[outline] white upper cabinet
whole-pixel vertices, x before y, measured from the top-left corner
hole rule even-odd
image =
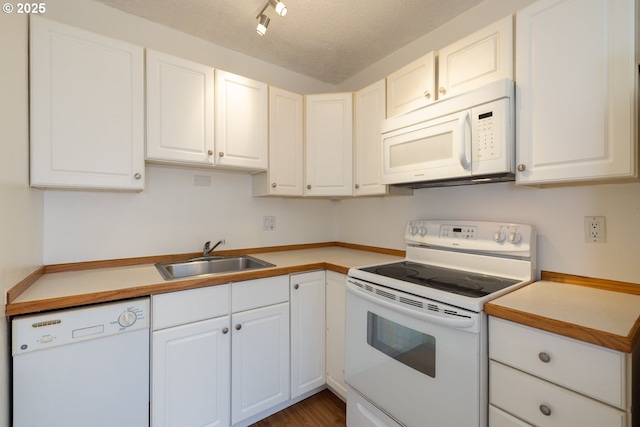
[[[146,50],[147,98],[147,126],[146,159],[152,161],[159,161],[197,163],[212,165],[214,160],[214,68],[152,50]]]
[[[253,170],[266,170],[268,166],[268,86],[264,83],[220,70],[215,70],[215,105],[216,165]]]
[[[436,100],[435,86],[435,52],[429,52],[428,54],[389,75],[386,79],[387,89],[387,103],[386,114],[388,118],[393,117],[420,108],[429,104]]]
[[[382,174],[382,152],[381,123],[385,118],[386,97],[385,93],[386,85],[384,79],[355,93],[354,120],[354,196],[365,196],[397,194],[414,194],[410,188],[393,187],[381,184]]]
[[[517,13],[516,19],[516,65],[518,93],[517,118],[517,136],[519,144],[516,181],[520,184],[541,184],[628,178],[637,176],[637,97],[638,67],[635,48],[638,14],[634,0],[541,0]]]
[[[269,87],[269,166],[267,171],[253,175],[253,196],[303,196],[303,154],[304,149],[303,128],[303,109],[304,101],[302,95],[274,87]]]
[[[385,118],[385,79],[358,91],[355,95],[355,118],[354,122],[355,130],[355,179],[354,192],[355,196],[386,194],[386,185],[381,184],[382,156],[381,123]]]
[[[32,15],[30,29],[30,129],[31,185],[37,187],[114,190],[142,190],[144,186],[144,78],[143,51],[141,47],[119,41]]]
[[[442,99],[480,87],[494,81],[506,78],[513,80],[513,17],[510,15],[438,51],[438,99]]]
[[[342,93],[307,95],[305,99],[306,145],[305,173],[306,179],[305,196],[350,196],[353,192],[353,98],[352,92]]]

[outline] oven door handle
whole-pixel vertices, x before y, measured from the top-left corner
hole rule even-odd
[[[475,320],[471,318],[462,318],[452,315],[448,317],[431,315],[414,309],[403,307],[397,304],[392,303],[380,298],[376,298],[366,293],[366,291],[362,291],[349,287],[355,285],[349,285],[346,290],[357,296],[383,306],[400,313],[416,318],[430,322],[450,327],[454,327],[460,329],[467,329],[473,327],[475,323]]]

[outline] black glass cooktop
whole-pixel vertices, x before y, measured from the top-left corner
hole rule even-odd
[[[439,267],[407,261],[393,263],[361,268],[360,270],[411,283],[470,297],[481,297],[503,289],[519,282],[519,280],[510,279]]]

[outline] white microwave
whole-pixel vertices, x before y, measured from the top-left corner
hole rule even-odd
[[[514,121],[514,82],[504,79],[463,94],[437,102],[407,114],[384,120],[381,127],[382,133],[383,161],[382,183],[419,188],[432,186],[455,185],[501,181],[513,181],[515,176]]]

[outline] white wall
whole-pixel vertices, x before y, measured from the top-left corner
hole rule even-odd
[[[352,200],[341,202],[338,214],[338,240],[383,247],[403,248],[403,228],[410,219],[467,219],[490,220],[530,223],[538,228],[538,269],[640,283],[640,264],[637,259],[637,246],[640,241],[640,183],[549,188],[519,187],[511,183],[415,190],[414,197]],[[392,54],[340,85],[339,90],[356,90],[381,79],[391,72],[432,50],[436,50],[496,20],[531,4],[534,0],[486,0],[470,10],[432,32]],[[607,242],[603,244],[584,243],[584,217],[590,215],[606,215]]]
[[[319,81],[205,41],[201,39],[171,29],[91,0],[56,0],[46,4],[47,9],[44,17],[80,28],[148,48],[157,50],[251,78],[298,93],[308,93],[334,91],[335,87]]]
[[[403,248],[403,233],[406,222],[412,219],[467,219],[529,223],[538,229],[538,269],[617,280],[640,283],[640,264],[638,260],[638,243],[640,239],[640,183],[571,187],[544,188],[515,186],[512,182],[443,188],[417,189],[411,197],[341,201],[338,216],[338,240],[381,247]],[[584,232],[584,217],[591,215],[606,215],[607,242],[601,244],[585,243]]]
[[[44,264],[199,251],[206,240],[226,239],[226,249],[318,242],[335,239],[333,215],[336,203],[326,200],[263,199],[251,197],[251,177],[246,174],[215,172],[204,169],[185,169],[150,165],[147,169],[146,190],[140,193],[109,193],[45,191],[45,241]],[[92,1],[82,0],[66,0],[47,5],[46,17],[94,32],[172,54],[252,78],[299,93],[332,92],[336,88],[326,84],[187,35]],[[263,215],[276,215],[276,231],[262,231]],[[195,174],[211,176],[212,187],[197,187],[192,183]]]
[[[215,241],[224,238],[227,244],[220,249],[232,249],[330,241],[335,239],[334,216],[336,202],[319,200],[252,198],[251,176],[246,174],[212,172],[202,169],[172,168],[161,166],[147,166],[146,189],[140,193],[115,193],[47,191],[45,195],[46,214],[45,219],[45,264],[163,254],[194,252],[201,250],[205,240]],[[262,231],[262,218],[265,214],[276,216],[276,231]],[[194,186],[194,175],[211,176],[211,187]]]
[[[536,0],[485,0],[474,7],[433,31],[396,51],[339,85],[338,90],[343,91],[353,91],[358,90],[381,79],[396,70],[431,51],[436,51],[476,31],[497,20],[515,12],[534,2]]]
[[[2,150],[0,158],[0,291],[4,295],[0,300],[0,307],[3,314],[5,310],[5,295],[8,290],[42,265],[43,241],[43,195],[41,191],[30,189],[28,185],[28,121],[27,20],[26,16],[9,15],[2,13],[0,17],[0,50],[1,54],[0,75],[0,146]],[[10,352],[7,323],[4,316],[0,316],[0,427],[9,427],[9,374]]]

